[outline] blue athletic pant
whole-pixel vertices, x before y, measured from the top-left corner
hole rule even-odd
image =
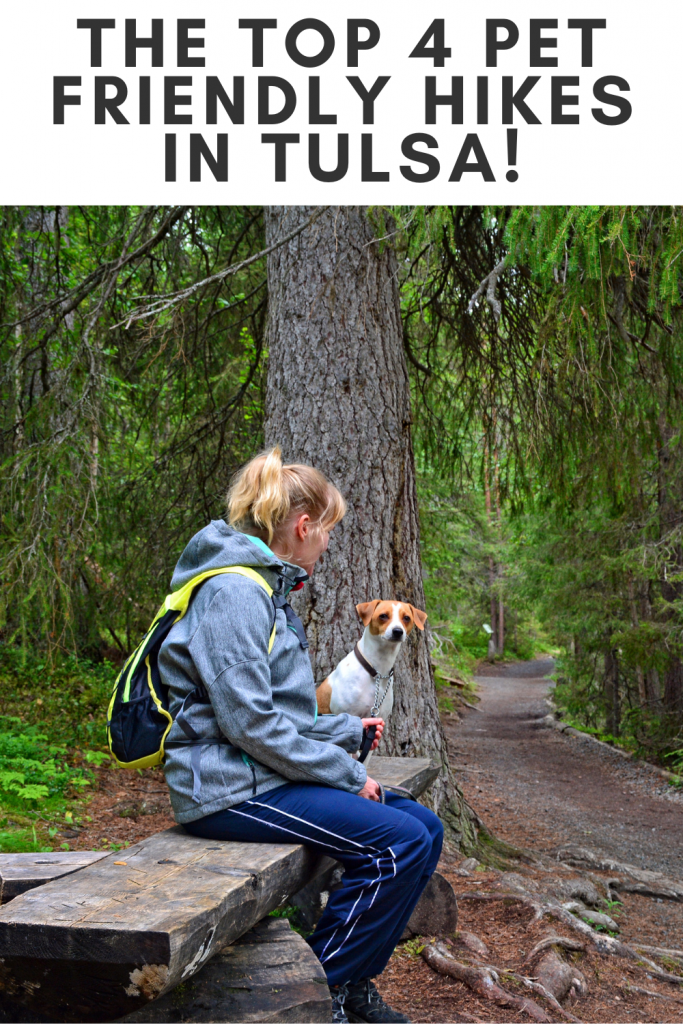
[[[288,783],[252,799],[185,825],[189,833],[212,840],[278,843],[302,843],[343,863],[345,870],[340,888],[331,893],[322,917],[308,941],[324,967],[330,985],[353,983],[382,973],[425,886],[439,861],[444,828],[436,815],[418,803],[388,792],[385,805],[339,790],[315,784]]]

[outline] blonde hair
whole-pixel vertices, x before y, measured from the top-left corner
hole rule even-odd
[[[279,445],[251,459],[235,476],[227,496],[229,525],[261,537],[271,544],[280,527],[292,517],[304,514],[311,515],[313,529],[329,530],[343,518],[347,508],[345,500],[336,488],[317,469],[300,463],[283,465]]]

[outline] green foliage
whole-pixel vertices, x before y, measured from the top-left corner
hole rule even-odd
[[[268,916],[279,918],[283,918],[288,920],[292,929],[304,937],[307,937],[312,931],[303,927],[300,921],[298,909],[291,905],[287,904],[271,911]]]
[[[199,523],[223,515],[224,489],[236,467],[259,446],[261,429],[265,267],[262,262],[193,293],[187,300],[152,317],[135,318],[147,297],[176,292],[262,248],[261,212],[240,207],[0,208],[0,509],[1,635],[6,641],[47,650],[52,666],[65,652],[100,660],[105,652],[120,657],[132,647],[166,591],[177,552]]]
[[[663,757],[680,750],[683,731],[683,466],[680,423],[683,412],[682,280],[683,220],[677,207],[448,208],[437,213],[402,210],[403,304],[416,412],[416,442],[425,471],[470,492],[490,494],[491,518],[500,517],[493,558],[499,567],[480,593],[499,597],[523,616],[528,638],[536,631],[562,651],[557,698],[575,723],[651,756]]]
[[[410,368],[426,595],[438,674],[466,677],[488,652],[485,629],[504,608],[505,646],[497,657],[529,657],[549,646],[561,649],[557,698],[576,724],[678,765],[683,742],[683,364],[682,326],[683,218],[678,207],[421,207],[371,210],[383,246],[395,245],[407,361]],[[97,749],[101,746],[100,719],[115,672],[108,660],[121,660],[144,630],[166,589],[177,553],[199,524],[223,514],[223,492],[233,471],[261,445],[264,396],[266,283],[263,260],[219,281],[199,282],[263,249],[262,210],[237,207],[5,208],[0,209],[0,671],[3,712],[41,730],[54,745]],[[5,777],[14,790],[48,783]]]
[[[401,945],[400,949],[412,957],[419,957],[425,947],[425,943],[421,942],[419,938],[415,938],[404,941]]]
[[[4,807],[33,808],[36,804],[88,786],[92,779],[91,773],[84,769],[74,767],[68,763],[66,748],[50,743],[46,734],[40,732],[36,726],[27,726],[18,718],[2,716],[0,720],[0,799]]]
[[[47,852],[51,851],[51,846],[42,844],[37,834],[35,826],[29,828],[15,827],[10,829],[5,827],[0,829],[0,853]],[[4,824],[8,824],[6,818]]]
[[[58,823],[70,825],[80,818],[82,801],[94,780],[92,768],[110,759],[103,749],[88,749],[88,745],[104,743],[104,716],[116,671],[114,666],[106,662],[96,665],[69,656],[51,669],[40,651],[31,653],[0,643],[0,702],[6,713],[0,717],[0,816],[0,852],[30,852],[50,850],[58,831]]]
[[[6,714],[50,736],[51,741],[72,751],[76,748],[94,748],[85,754],[88,763],[98,765],[106,755],[100,749],[106,742],[104,718],[118,670],[116,666],[106,661],[97,664],[70,656],[51,662],[41,650],[31,652],[13,645],[0,643],[0,704]]]

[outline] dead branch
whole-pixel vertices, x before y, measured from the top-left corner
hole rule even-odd
[[[309,218],[303,223],[283,237],[278,239],[269,246],[248,258],[230,266],[215,274],[203,279],[184,289],[161,296],[150,303],[141,305],[132,310],[123,320],[114,325],[111,329],[125,324],[127,330],[133,322],[155,316],[179,304],[201,289],[213,284],[220,282],[251,265],[292,240],[313,224],[329,207],[317,207]]]
[[[456,693],[454,696],[463,704],[470,709],[483,713],[481,709],[466,700],[460,693]]]
[[[499,278],[505,267],[505,258],[482,280],[477,290],[470,300],[467,309],[467,313],[472,313],[475,306],[478,301],[485,292],[487,301],[492,310],[497,325],[502,313],[502,306],[495,293],[496,286]]]
[[[53,300],[37,305],[20,319],[0,326],[7,328],[15,328],[57,309],[62,319],[75,310],[86,297],[100,284],[101,280],[115,268],[120,272],[129,264],[144,257],[167,235],[170,230],[185,214],[188,208],[183,206],[173,207],[163,221],[155,234],[138,248],[122,260],[120,256],[100,265],[74,288]],[[148,207],[138,219],[138,225],[150,219],[157,210],[157,207]]]

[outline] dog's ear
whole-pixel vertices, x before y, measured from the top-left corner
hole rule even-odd
[[[375,600],[373,601],[356,605],[356,610],[364,626],[367,626],[381,600]]]
[[[424,631],[424,624],[428,617],[426,613],[410,605],[413,615],[415,623],[419,630]]]

